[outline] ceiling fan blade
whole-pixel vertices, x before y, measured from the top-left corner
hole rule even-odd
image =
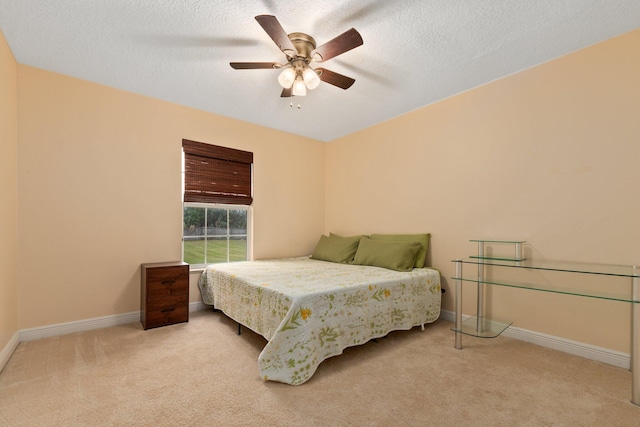
[[[235,69],[269,69],[280,68],[281,64],[274,62],[230,62],[230,66]]]
[[[265,31],[272,39],[276,44],[280,50],[284,52],[288,56],[292,56],[298,54],[297,50],[289,38],[287,34],[275,16],[269,15],[257,15],[255,18]]]
[[[315,70],[319,77],[322,81],[346,90],[347,89],[352,86],[356,79],[351,78],[335,72],[322,68],[316,68]]]
[[[363,45],[363,40],[358,31],[352,28],[315,49],[312,54],[313,60],[317,62],[323,62],[357,47]]]
[[[283,88],[281,95],[281,97],[291,97],[292,95],[292,87],[290,88]]]

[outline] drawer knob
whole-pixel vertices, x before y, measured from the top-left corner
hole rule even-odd
[[[160,311],[163,313],[167,313],[171,312],[175,310],[175,308],[170,308],[168,309],[164,309]]]
[[[164,280],[166,281],[162,281],[161,284],[166,285],[170,285],[176,282],[174,281],[176,280]]]

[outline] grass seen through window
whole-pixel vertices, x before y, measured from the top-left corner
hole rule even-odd
[[[239,261],[246,260],[247,246],[247,239],[233,239],[229,240],[225,239],[215,240],[207,239],[206,256],[206,263],[227,262],[227,249],[229,252],[229,261]],[[205,264],[205,239],[197,239],[195,240],[185,240],[183,247],[184,252],[183,256],[184,262],[191,264]]]

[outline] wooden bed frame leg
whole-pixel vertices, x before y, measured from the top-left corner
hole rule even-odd
[[[241,335],[241,324],[238,323],[238,330],[237,334],[240,335]]]

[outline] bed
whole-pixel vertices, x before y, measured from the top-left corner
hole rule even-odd
[[[263,379],[297,385],[304,383],[312,376],[321,362],[332,356],[340,355],[346,347],[363,344],[372,339],[382,337],[394,330],[406,330],[435,321],[440,315],[441,292],[439,271],[428,268],[409,268],[405,271],[370,265],[355,265],[352,258],[349,262],[336,262],[314,258],[317,249],[312,256],[282,259],[251,261],[215,264],[206,269],[198,282],[204,303],[220,310],[230,318],[263,336],[268,341],[258,358],[259,373]]]

